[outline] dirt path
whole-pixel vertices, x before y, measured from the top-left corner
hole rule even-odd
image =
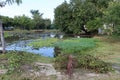
[[[25,70],[26,70],[25,73],[24,72],[21,76],[15,77],[18,79],[16,80],[21,80],[21,78],[24,79],[22,78],[26,78],[26,80],[119,80],[120,78],[120,67],[116,65],[112,66],[118,70],[119,71],[113,72],[115,73],[100,74],[90,71],[81,69],[78,69],[74,70],[74,71],[71,77],[66,74],[65,72],[66,72],[65,70],[61,71],[54,70],[56,69],[53,67],[53,64],[48,64],[36,62],[34,65],[34,68],[30,68],[30,66],[24,66]],[[4,74],[6,71],[7,70],[0,70],[0,74]],[[20,77],[20,79],[17,78]]]

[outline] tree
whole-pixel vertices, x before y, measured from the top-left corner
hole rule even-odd
[[[43,13],[39,13],[39,10],[32,10],[30,11],[33,16],[32,17],[35,25],[35,29],[43,29],[44,27],[44,21],[42,17]]]
[[[118,1],[114,1],[116,2],[111,2],[108,8],[105,13],[105,17],[106,23],[114,25],[112,26],[113,28],[113,33],[119,35],[120,35],[120,2]]]
[[[87,35],[88,34],[91,32],[87,30],[89,29],[86,29],[87,26],[86,25],[89,21],[94,20],[98,17],[99,17],[99,12],[96,7],[95,5],[94,5],[90,2],[84,1],[86,2],[84,2],[80,0],[79,0],[75,2],[73,1],[71,4],[71,6],[73,6],[72,10],[73,8],[72,12],[73,10],[73,17],[74,21],[73,19],[73,25],[76,30],[75,32],[78,34],[82,32],[80,31],[84,31]]]
[[[30,18],[24,15],[22,16],[15,16],[14,18],[14,22],[15,26],[21,29],[25,29],[29,30],[33,28],[34,26],[33,20]]]
[[[6,16],[0,16],[0,20],[1,19],[3,24],[3,28],[13,26],[14,25],[13,20],[13,18],[10,18]]]
[[[44,23],[45,29],[51,29],[51,20],[49,19],[44,19]]]
[[[0,7],[3,7],[7,4],[11,5],[11,4],[15,3],[19,4],[18,5],[22,3],[22,0],[7,0],[3,1],[0,1]]]
[[[99,25],[103,24],[98,21],[102,21],[101,20],[104,14],[104,10],[108,7],[108,5],[111,0],[70,0],[70,4],[69,5],[66,1],[64,2],[55,9],[55,21],[56,27],[57,25],[60,29],[60,30],[68,33],[68,32],[76,34],[80,34],[82,32],[86,33],[84,34],[89,34],[98,28],[98,24],[97,26],[96,24],[99,23]],[[93,22],[97,23],[92,25],[95,27],[93,28],[91,27]]]
[[[54,17],[55,17],[54,23],[56,27],[60,29],[60,30],[65,32],[66,33],[73,33],[72,30],[71,24],[72,20],[72,15],[70,7],[70,6],[66,1],[64,2],[60,5],[57,7],[56,7],[54,11],[55,15]]]

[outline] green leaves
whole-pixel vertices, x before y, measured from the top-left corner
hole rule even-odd
[[[17,3],[18,5],[22,3],[22,0],[6,0],[5,2],[10,5],[14,3]]]
[[[114,1],[116,2],[111,2],[108,8],[105,13],[105,17],[106,21],[105,19],[106,23],[114,25],[110,27],[114,28],[113,29],[113,33],[119,35],[120,33],[120,2],[118,1]]]
[[[78,62],[78,66],[85,69],[90,69],[96,72],[101,73],[106,73],[113,70],[110,64],[107,63],[97,58],[96,58],[93,56],[89,54],[79,54],[77,57]]]
[[[108,5],[111,0],[96,0],[98,1],[90,0],[70,0],[70,1],[69,5],[66,1],[64,2],[56,8],[54,12],[55,14],[55,23],[56,25],[60,30],[66,32],[64,33],[69,33],[80,34],[81,32],[85,32],[85,33],[94,31],[95,30],[99,27],[100,27],[101,24],[97,18],[101,19],[103,17],[103,13],[105,9],[105,7],[106,9]],[[84,29],[86,28],[83,26],[87,26],[89,28],[90,26],[90,29]],[[91,24],[94,23],[93,25]]]
[[[22,16],[15,16],[14,19],[14,26],[15,24],[18,28],[18,25],[20,29],[25,29],[29,30],[33,28],[34,24],[32,19],[24,15]]]
[[[74,67],[72,68],[88,69],[86,70],[90,69],[88,70],[93,70],[94,72],[101,73],[106,73],[112,71],[113,71],[113,69],[111,65],[110,64],[103,61],[97,58],[96,58],[93,56],[89,54],[84,54],[80,53],[76,55],[75,55],[73,59],[73,65]],[[69,54],[62,54],[58,55],[55,59],[55,65],[54,66],[58,69],[66,69],[67,67],[68,62],[68,58]]]
[[[39,10],[31,10],[30,13],[32,14],[32,18],[34,19],[32,19],[34,23],[34,29],[45,29],[50,28],[51,24],[51,20],[49,19],[43,19],[42,15],[43,17],[43,13],[40,13]]]
[[[71,28],[72,20],[72,16],[71,12],[72,14],[70,7],[70,6],[67,2],[63,2],[62,4],[55,8],[57,9],[54,10],[55,16],[54,15],[55,19],[55,23],[54,21],[56,27],[57,27],[62,31],[66,32],[67,33],[72,31]]]
[[[87,22],[86,26],[88,30],[88,31],[97,30],[98,28],[103,26],[103,24],[101,20],[99,19],[101,18],[97,18],[94,20],[90,20],[92,21]]]

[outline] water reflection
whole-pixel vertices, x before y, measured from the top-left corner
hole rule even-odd
[[[54,57],[54,48],[53,47],[49,47],[39,48],[37,49],[26,45],[29,43],[33,41],[34,40],[28,40],[31,39],[38,39],[42,38],[43,40],[47,38],[51,38],[49,37],[53,38],[57,38],[62,39],[63,38],[63,34],[59,33],[22,33],[24,34],[21,33],[17,34],[19,33],[15,33],[11,35],[14,35],[12,36],[11,36],[5,39],[7,43],[11,43],[10,44],[6,46],[6,50],[10,50],[23,51],[30,52],[36,54],[41,54],[42,56],[53,57]],[[18,42],[13,42],[16,41]]]
[[[12,44],[6,46],[6,50],[10,51],[9,50],[23,51],[30,52],[35,54],[39,54],[43,56],[50,57],[54,57],[54,47],[49,47],[37,48],[37,49],[26,45],[33,41],[34,40],[25,40],[23,41],[18,41]]]

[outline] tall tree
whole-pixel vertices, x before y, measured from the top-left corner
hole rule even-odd
[[[54,23],[57,28],[58,28],[62,31],[63,31],[67,33],[71,33],[72,31],[71,23],[72,17],[71,8],[70,10],[70,6],[66,1],[64,2],[60,5],[57,7],[56,7],[54,11],[55,15],[54,17],[55,17]]]
[[[84,33],[88,34],[92,31],[96,30],[102,23],[100,23],[101,19],[103,16],[103,14],[106,7],[107,9],[109,2],[112,0],[70,0],[70,3],[69,4],[65,2],[64,2],[55,9],[55,22],[56,26],[60,27],[60,31],[61,30],[65,32],[71,32],[77,34],[81,33],[82,32],[86,32]],[[95,25],[94,23],[92,26],[92,22],[93,24],[95,21]],[[93,26],[94,26],[94,28],[90,27]],[[99,24],[99,26],[97,25],[96,24]]]
[[[33,20],[34,20],[35,25],[35,29],[42,29],[44,26],[44,21],[42,17],[43,13],[40,13],[39,10],[32,10],[29,12],[31,12]]]

